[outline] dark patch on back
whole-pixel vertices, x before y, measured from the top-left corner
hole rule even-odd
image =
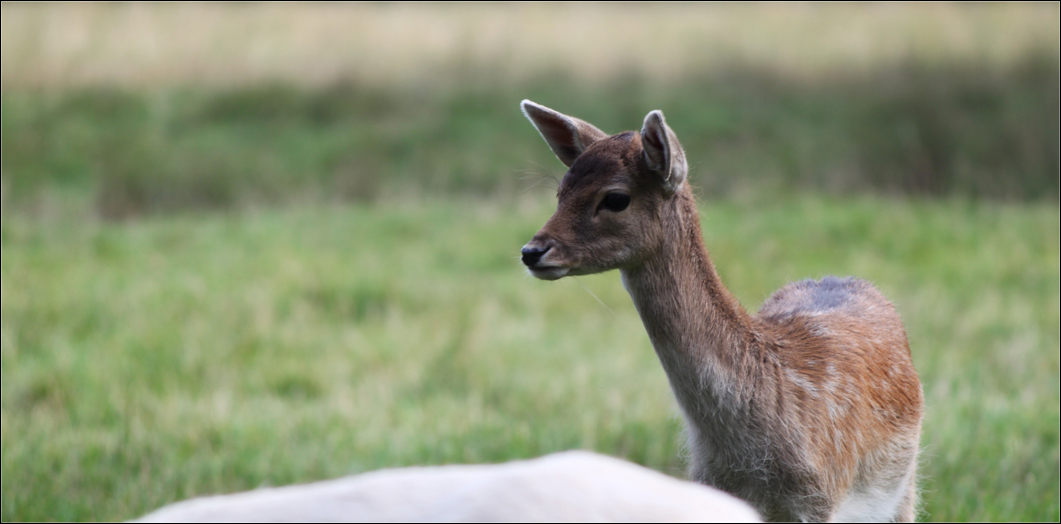
[[[818,310],[826,310],[838,308],[847,301],[852,298],[851,296],[854,290],[851,284],[851,277],[843,280],[834,277],[825,277],[820,281],[816,282],[810,279],[799,282],[809,288],[811,305]]]
[[[841,278],[828,276],[819,281],[807,279],[789,284],[778,291],[765,302],[760,311],[760,315],[771,317],[788,316],[804,312],[824,312],[838,309],[855,304],[871,287],[866,281],[852,277]]]

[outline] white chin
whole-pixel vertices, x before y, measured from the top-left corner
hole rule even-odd
[[[535,277],[539,279],[553,281],[561,278],[568,274],[569,270],[568,268],[560,267],[550,267],[548,268],[528,268],[528,271]]]

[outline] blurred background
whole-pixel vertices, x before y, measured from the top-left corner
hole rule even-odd
[[[565,171],[517,107],[524,97],[590,122],[609,133],[638,128],[646,112],[661,108],[686,149],[701,206],[705,240],[725,282],[751,311],[786,281],[850,273],[876,282],[902,313],[927,400],[921,469],[925,520],[1059,520],[1061,273],[1059,190],[1061,11],[1057,3],[965,4],[3,4],[0,8],[2,390],[2,519],[12,520],[118,520],[187,497],[335,477],[382,467],[513,460],[571,448],[595,449],[683,477],[680,422],[662,370],[616,273],[543,283],[524,276],[517,255],[553,210],[556,180]]]

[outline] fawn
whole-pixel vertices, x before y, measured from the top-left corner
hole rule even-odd
[[[698,210],[687,179],[688,167],[682,147],[659,110],[648,112],[640,132],[630,131],[610,136],[588,123],[524,99],[520,107],[558,158],[569,168],[559,184],[557,211],[522,250],[522,261],[534,277],[547,280],[619,269],[684,415],[691,454],[690,478],[724,490],[752,503],[767,520],[800,521],[914,521],[917,510],[916,468],[924,400],[902,323],[893,306],[868,281],[833,277],[790,283],[769,297],[756,315],[749,315],[721,282],[702,240]]]

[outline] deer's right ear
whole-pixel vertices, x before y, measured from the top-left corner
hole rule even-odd
[[[574,163],[575,159],[585,151],[591,144],[608,136],[607,134],[587,122],[563,114],[528,100],[522,100],[521,105],[522,111],[540,133],[559,160],[569,167]]]
[[[644,159],[647,167],[662,178],[664,191],[671,196],[680,188],[687,176],[688,168],[684,152],[674,132],[667,126],[662,112],[658,110],[653,110],[646,116],[641,133]]]

